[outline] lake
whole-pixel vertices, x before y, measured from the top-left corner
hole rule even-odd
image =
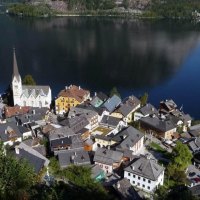
[[[12,73],[12,60],[13,46],[16,50],[19,69],[22,77],[27,74],[31,74],[38,84],[50,84],[54,97],[65,85],[76,84],[89,89],[93,92],[100,91],[109,92],[113,86],[117,87],[123,97],[133,94],[138,96],[144,93],[145,91],[149,93],[149,101],[157,107],[160,100],[172,98],[186,113],[190,113],[192,117],[200,119],[200,74],[200,25],[189,22],[177,21],[155,20],[141,20],[114,18],[94,17],[71,17],[44,19],[18,18],[11,17],[4,15],[0,15],[0,91],[3,91],[11,81]]]

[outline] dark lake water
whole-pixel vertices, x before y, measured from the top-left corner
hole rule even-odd
[[[0,91],[3,91],[11,81],[12,69],[12,49],[15,45],[19,69],[22,76],[26,74],[32,74],[38,84],[49,84],[52,88],[54,97],[65,85],[74,84],[86,87],[92,91],[102,91],[107,92],[116,85],[123,97],[131,94],[140,95],[147,91],[149,94],[149,101],[158,106],[159,100],[173,98],[181,108],[183,104],[183,110],[189,113],[196,118],[200,118],[200,25],[178,21],[141,21],[132,19],[75,17],[46,19],[33,19],[13,18],[4,15],[0,15]]]

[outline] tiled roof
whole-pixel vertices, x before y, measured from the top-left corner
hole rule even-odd
[[[144,116],[148,115],[157,114],[158,112],[158,110],[151,104],[149,103],[147,104],[141,108],[140,108],[139,112],[143,114]]]
[[[22,95],[25,95],[27,98],[31,96],[31,95],[35,98],[36,98],[40,95],[41,96],[47,96],[49,92],[50,88],[49,86],[41,86],[37,85],[33,86],[26,85],[22,85]]]
[[[118,126],[118,125],[121,120],[122,119],[117,118],[112,116],[104,115],[100,123],[100,125],[109,126],[110,127],[114,127],[114,128]]]
[[[85,90],[81,88],[74,85],[70,85],[72,86],[67,87],[58,94],[58,97],[69,97],[74,98],[79,102],[81,103],[84,99],[84,96],[88,95],[91,93],[87,90]]]
[[[8,118],[14,116],[25,114],[29,112],[30,107],[25,106],[25,107],[18,106],[10,107],[6,106],[5,109],[5,114],[6,118]]]

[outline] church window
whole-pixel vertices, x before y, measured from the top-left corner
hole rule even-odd
[[[42,103],[43,102],[39,101],[39,107],[42,107]]]
[[[26,106],[26,101],[23,102],[24,106]]]

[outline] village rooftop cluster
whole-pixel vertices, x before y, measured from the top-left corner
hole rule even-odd
[[[92,171],[92,176],[96,181],[100,181],[107,186],[113,186],[123,198],[133,195],[139,199],[141,195],[147,196],[152,194],[159,186],[164,184],[165,167],[161,163],[170,161],[161,154],[157,154],[153,146],[157,145],[169,152],[171,152],[176,145],[177,140],[188,145],[193,154],[196,155],[200,148],[200,125],[191,126],[192,119],[189,114],[185,114],[176,104],[173,100],[162,100],[158,108],[147,102],[143,106],[141,101],[133,95],[122,99],[118,95],[108,96],[101,92],[96,92],[92,97],[90,91],[74,85],[67,86],[60,92],[55,100],[55,109],[50,111],[50,105],[52,101],[50,86],[28,86],[22,85],[21,77],[19,73],[15,53],[14,54],[12,85],[14,106],[10,107],[0,102],[0,139],[5,146],[14,147],[16,158],[24,158],[33,166],[37,175],[44,168],[48,169],[49,161],[49,156],[57,158],[60,168],[63,169],[71,165],[83,165],[91,167]],[[187,173],[189,181],[188,188],[196,187],[200,183],[196,166],[200,164],[197,156],[193,165],[189,166]],[[43,140],[48,141],[46,147],[43,143]],[[194,177],[190,178],[191,173],[195,173]],[[50,176],[48,170],[46,175]]]

